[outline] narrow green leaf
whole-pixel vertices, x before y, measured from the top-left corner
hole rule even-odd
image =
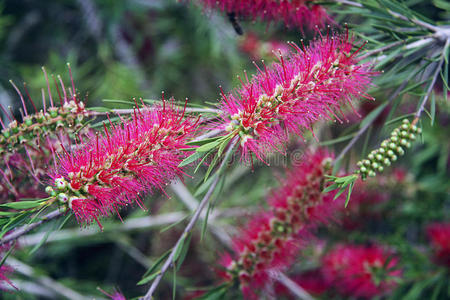
[[[170,250],[166,251],[163,255],[159,257],[157,261],[152,265],[152,267],[147,270],[143,276],[143,279],[140,281],[142,281],[147,278],[149,274],[153,274],[155,271],[159,266],[170,254],[172,250],[171,248]],[[151,279],[145,282],[145,283],[151,280]],[[144,284],[143,282],[142,284]],[[139,286],[139,283],[138,284]]]
[[[178,166],[181,167],[188,165],[194,162],[199,159],[205,155],[205,154],[206,153],[196,152],[194,153],[183,160]]]
[[[340,187],[339,186],[338,184],[333,184],[327,187],[323,190],[323,193],[327,193],[336,189]]]
[[[3,266],[7,258],[12,252],[15,247],[16,243],[16,241],[14,241],[8,250],[3,256],[2,260],[0,262],[0,269]]]
[[[216,141],[221,138],[219,135],[218,137],[214,137],[201,140],[197,141],[192,141],[185,143],[188,145],[195,145],[199,146],[210,143]]]
[[[342,189],[341,187],[337,194],[335,195],[333,200],[336,200],[346,189],[346,187],[343,187]]]
[[[345,203],[345,207],[347,207],[350,200],[351,193],[354,185],[354,182],[353,182],[349,185],[348,190],[347,198]]]
[[[190,215],[191,214],[188,214],[179,220],[161,229],[160,232],[161,233],[165,232],[170,229],[174,227],[182,222],[187,219]]]
[[[185,241],[187,237],[187,235],[188,234],[184,233],[182,238],[181,238],[180,242],[177,247],[178,248],[174,249],[175,253],[174,256],[173,261],[176,262],[180,255],[184,245]]]
[[[220,155],[218,154],[214,156],[213,160],[210,164],[204,177],[204,183],[207,180],[214,167],[215,167],[218,161]]]
[[[372,111],[362,120],[360,124],[360,128],[362,128],[366,126],[368,124],[372,122],[378,117],[387,105],[389,103],[385,102]]]
[[[137,284],[138,285],[143,285],[153,280],[156,276],[160,274],[160,270],[156,271],[158,272],[155,272],[148,276],[140,280]]]
[[[220,140],[216,140],[211,142],[210,142],[201,146],[197,148],[196,147],[196,152],[207,152],[219,146],[219,145],[221,141]]]
[[[28,209],[36,207],[41,205],[42,202],[38,201],[17,201],[19,202],[14,202],[3,204],[0,205],[0,208],[7,208],[19,210]]]
[[[199,196],[207,190],[214,180],[217,175],[218,177],[218,173],[217,172],[209,178],[206,182],[204,182],[199,186],[194,194],[195,197]]]
[[[436,102],[434,90],[431,95],[430,113],[431,117],[431,125],[433,125],[435,120],[436,106]]]
[[[185,243],[177,261],[177,271],[179,270],[187,255],[189,248],[191,240],[192,235],[193,234],[189,233]]]

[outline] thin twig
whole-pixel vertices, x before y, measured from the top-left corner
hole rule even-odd
[[[388,11],[391,15],[404,21],[409,21],[419,26],[430,30],[436,32],[440,30],[439,26],[435,26],[415,18],[411,19],[401,14],[388,9]],[[335,2],[340,3],[351,6],[361,8],[365,7],[364,6],[363,4],[357,2],[346,0],[334,0]]]
[[[368,51],[363,55],[359,57],[357,57],[361,60],[362,60],[370,56],[384,51],[389,49],[403,44],[406,43],[406,40],[401,40],[387,45],[370,51]]]
[[[135,112],[137,110],[133,109],[111,109],[111,110],[104,112],[94,111],[90,111],[90,115],[94,116],[99,115],[105,115],[110,113],[125,114],[131,114]],[[211,113],[218,114],[220,111],[218,109],[206,108],[190,108],[188,107],[184,110],[188,113]]]
[[[364,6],[361,4],[353,1],[343,0],[335,0],[335,2],[345,4],[351,6],[362,8]]]
[[[190,192],[187,187],[179,180],[171,184],[171,188],[182,202],[188,207],[190,211],[194,212],[198,206],[199,202]],[[232,244],[231,238],[227,232],[226,232],[222,226],[218,226],[211,218],[209,224],[211,228],[211,233],[224,245],[228,248],[231,248],[231,242]],[[202,213],[200,217],[204,220],[206,218],[206,214]]]
[[[59,210],[55,210],[41,218],[41,220],[31,224],[25,225],[15,230],[10,234],[9,234],[2,239],[0,241],[0,245],[10,242],[17,239],[18,238],[23,235],[24,235],[35,228],[49,221],[57,218],[64,214],[64,212]]]
[[[204,208],[209,201],[218,183],[220,178],[220,174],[218,174],[212,183],[210,187],[202,200],[199,205],[193,216],[173,248],[169,256],[162,267],[159,273],[155,278],[146,294],[142,299],[145,300],[151,300],[154,292],[158,286],[161,280],[165,273],[173,263],[174,261],[176,250],[181,244],[184,240],[186,236],[190,233],[200,216]],[[231,154],[237,142],[237,140],[232,141],[218,170],[222,170],[225,166],[228,160],[228,158]]]
[[[81,300],[89,298],[81,295],[75,291],[57,282],[51,278],[43,275],[39,275],[35,272],[33,268],[16,259],[12,257],[8,257],[5,263],[12,267],[15,271],[33,279],[41,285],[63,297],[70,299],[77,300]]]
[[[299,285],[295,282],[293,281],[287,276],[283,273],[280,272],[275,274],[272,277],[289,289],[291,293],[295,295],[298,299],[305,300],[314,300],[314,298]]]
[[[49,236],[46,242],[48,243],[58,241],[62,241],[77,238],[82,238],[84,239],[98,234],[102,234],[108,237],[110,232],[116,233],[142,230],[165,225],[177,222],[185,217],[187,213],[181,212],[173,212],[152,216],[148,216],[136,218],[130,218],[121,223],[117,224],[117,226],[108,226],[102,232],[97,226],[91,226],[81,230],[77,227],[72,229],[67,229],[58,231]],[[46,232],[38,232],[38,233],[27,235],[21,238],[19,242],[22,247],[32,246],[38,244],[46,236]]]
[[[415,124],[417,123],[419,119],[421,114],[424,110],[426,104],[433,89],[440,72],[442,68],[443,63],[445,59],[446,50],[450,45],[450,39],[447,39],[446,43],[443,49],[439,63],[434,73],[432,79],[433,77],[432,81],[429,86],[422,102],[420,106],[415,115],[415,118],[412,123]]]

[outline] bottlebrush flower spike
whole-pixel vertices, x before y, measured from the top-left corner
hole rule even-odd
[[[326,280],[336,288],[341,294],[349,297],[369,299],[377,296],[381,296],[392,290],[398,284],[394,277],[401,277],[402,271],[393,269],[398,267],[398,259],[378,245],[367,246],[349,245],[339,245],[324,256],[322,263],[322,271]]]
[[[373,99],[364,93],[371,82],[371,77],[374,73],[367,64],[359,64],[356,55],[358,51],[352,52],[353,44],[347,33],[340,36],[329,36],[323,37],[311,43],[309,47],[302,49],[292,43],[294,51],[289,54],[287,59],[280,55],[278,63],[274,63],[269,69],[264,66],[262,70],[249,81],[246,77],[246,82],[234,93],[226,94],[222,93],[221,107],[223,111],[222,120],[217,127],[241,136],[241,151],[245,159],[250,159],[253,154],[262,160],[265,154],[272,150],[282,151],[283,145],[287,142],[289,133],[301,134],[304,129],[312,130],[312,124],[322,119],[338,119],[337,114],[345,104],[351,104],[352,98],[361,97]]]
[[[435,252],[435,260],[437,264],[443,265],[450,268],[450,223],[435,223],[428,226],[426,230],[427,230],[427,234],[430,240]]]
[[[333,201],[334,194],[326,194],[322,192],[325,182],[326,175],[331,173],[331,156],[324,151],[318,151],[314,153],[308,153],[299,165],[294,168],[287,176],[286,180],[282,187],[273,192],[269,200],[270,211],[261,211],[246,225],[239,237],[234,239],[234,249],[237,255],[234,260],[228,253],[220,259],[226,271],[222,273],[227,280],[237,280],[240,284],[245,298],[256,298],[255,291],[260,290],[271,280],[269,274],[272,271],[282,270],[289,266],[297,256],[300,247],[305,236],[311,228],[319,224],[328,222],[338,202],[342,207],[342,201]]]
[[[65,150],[59,160],[60,167],[55,170],[52,175],[54,182],[53,187],[48,187],[47,191],[73,212],[80,223],[90,224],[94,219],[98,222],[98,216],[106,216],[113,212],[118,212],[118,208],[135,202],[142,207],[139,198],[142,194],[157,189],[162,190],[165,185],[176,176],[180,176],[184,173],[178,166],[184,156],[181,149],[186,148],[187,139],[192,135],[198,123],[190,118],[184,118],[184,111],[177,111],[172,102],[168,103],[163,100],[163,106],[145,107],[136,110],[132,119],[127,121],[123,120],[119,125],[111,125],[111,129],[106,129],[103,135],[94,136],[88,141],[70,153]]]
[[[52,95],[48,77],[44,67],[43,70],[47,84],[48,95],[42,88],[42,110],[38,111],[35,103],[30,96],[24,83],[24,93],[11,81],[11,83],[18,94],[22,103],[21,114],[21,119],[16,119],[13,114],[9,114],[4,107],[0,106],[10,123],[6,125],[0,120],[2,128],[0,139],[0,163],[3,177],[0,183],[0,192],[5,196],[3,200],[8,199],[17,200],[23,197],[32,197],[43,192],[36,189],[36,182],[40,182],[44,175],[46,175],[46,170],[51,161],[54,152],[58,150],[57,143],[67,140],[69,135],[73,136],[75,132],[82,137],[88,129],[81,130],[86,123],[86,118],[89,114],[85,107],[83,102],[77,99],[75,87],[73,82],[71,70],[69,65],[69,74],[71,79],[72,87],[67,90],[60,76],[58,76],[59,85],[54,77],[53,77],[59,100],[60,106],[57,106]],[[20,187],[13,186],[12,182],[21,182]],[[26,107],[31,105],[35,113],[30,112]],[[29,105],[26,102],[24,94],[28,98]],[[49,104],[45,98],[49,97]]]
[[[315,4],[315,0],[295,0],[291,1],[281,0],[248,0],[244,1],[240,0],[201,0],[202,5],[206,8],[211,9],[217,9],[229,14],[233,14],[238,17],[243,18],[249,18],[253,20],[259,19],[263,21],[272,22],[283,22],[286,27],[315,29],[317,27],[323,28],[326,23],[333,22],[322,6]]]

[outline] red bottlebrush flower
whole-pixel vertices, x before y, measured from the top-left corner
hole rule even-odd
[[[11,81],[12,85],[19,96],[22,104],[21,113],[21,118],[17,119],[11,111],[11,115],[0,105],[6,117],[10,121],[7,125],[0,120],[2,128],[0,139],[0,154],[2,159],[0,160],[2,180],[0,182],[0,192],[3,196],[1,200],[19,200],[23,197],[27,198],[45,196],[44,191],[39,189],[37,184],[47,177],[47,167],[52,164],[53,155],[59,148],[59,143],[73,137],[76,131],[78,136],[83,136],[88,130],[83,128],[86,124],[86,118],[89,114],[84,105],[78,98],[73,81],[71,71],[69,66],[69,73],[72,85],[67,91],[62,79],[58,76],[59,84],[52,75],[58,96],[52,95],[48,76],[44,68],[43,69],[47,85],[47,95],[42,88],[42,110],[38,111],[35,103],[30,96],[25,83],[22,91]],[[22,182],[19,186],[13,185],[12,182]],[[29,110],[28,105],[32,107],[33,112]],[[60,103],[59,107],[56,102]]]
[[[290,49],[286,43],[274,40],[264,41],[260,40],[256,34],[252,33],[248,33],[240,40],[239,45],[240,50],[245,53],[248,54],[251,59],[256,60],[264,59],[268,58],[273,57],[273,52],[281,53],[282,55],[286,55],[289,53]]]
[[[312,124],[319,120],[337,118],[336,112],[345,104],[351,104],[352,98],[359,97],[371,98],[363,93],[370,84],[373,73],[367,64],[359,65],[355,56],[358,51],[352,52],[353,45],[347,34],[341,36],[325,37],[311,43],[309,47],[302,50],[297,45],[292,44],[295,50],[289,54],[287,59],[279,56],[279,63],[275,63],[269,68],[258,69],[259,73],[245,83],[234,93],[227,94],[222,93],[221,107],[223,111],[222,119],[218,127],[241,137],[241,148],[244,158],[249,159],[253,154],[262,159],[265,154],[272,150],[282,151],[281,149],[288,139],[288,133],[301,134],[304,129],[312,129]]]
[[[400,277],[402,273],[400,270],[394,270],[398,264],[398,258],[391,258],[391,253],[376,245],[370,246],[346,245],[339,245],[325,255],[322,262],[322,271],[328,283],[332,285],[342,294],[351,297],[369,299],[376,296],[380,296],[385,294],[392,290],[396,285],[396,280],[392,277]]]
[[[302,162],[291,171],[281,188],[273,192],[269,200],[270,211],[261,211],[247,224],[238,237],[234,239],[233,247],[237,255],[233,261],[227,253],[222,259],[222,264],[226,270],[225,280],[237,280],[240,284],[245,297],[250,298],[256,297],[255,292],[263,288],[271,280],[269,273],[273,271],[285,270],[296,258],[305,236],[309,234],[308,230],[320,223],[328,222],[332,212],[336,210],[336,205],[343,202],[333,201],[334,194],[326,194],[322,193],[325,182],[325,175],[331,173],[331,157],[324,151],[315,152],[306,154]]]
[[[333,22],[321,5],[314,4],[315,0],[295,0],[291,1],[279,0],[248,0],[244,1],[240,0],[202,0],[201,2],[205,8],[212,9],[217,9],[232,15],[232,13],[241,18],[249,18],[253,20],[259,19],[263,21],[272,22],[282,22],[288,27],[299,28],[303,30],[303,28],[314,29],[317,27],[323,28],[326,23]]]
[[[426,230],[428,236],[431,241],[432,245],[434,248],[435,256],[435,260],[437,264],[443,265],[450,268],[450,223],[435,223],[428,226]]]
[[[94,220],[98,221],[98,216],[106,216],[113,212],[118,212],[118,208],[135,202],[140,205],[139,197],[144,193],[157,189],[162,190],[165,185],[176,176],[180,176],[184,173],[178,166],[185,154],[180,149],[187,148],[186,143],[196,128],[197,122],[189,118],[184,118],[184,111],[179,111],[163,100],[163,107],[145,108],[138,109],[131,120],[123,121],[117,125],[111,124],[111,129],[105,129],[104,135],[97,135],[70,153],[66,151],[59,160],[59,166],[52,174],[57,193],[51,187],[47,190],[73,211],[79,222],[89,224]]]

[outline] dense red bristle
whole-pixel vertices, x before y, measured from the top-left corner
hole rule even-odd
[[[323,194],[321,188],[325,183],[325,175],[331,173],[331,157],[323,149],[313,153],[308,151],[300,164],[289,171],[281,187],[272,192],[268,201],[269,209],[257,212],[242,229],[239,235],[233,239],[233,249],[236,254],[234,261],[228,253],[220,260],[227,271],[223,274],[226,280],[238,280],[245,298],[256,299],[258,291],[262,291],[271,283],[270,273],[286,270],[295,259],[306,237],[310,235],[309,231],[321,224],[326,224],[333,219],[333,214],[338,211],[338,207],[343,207],[343,198],[339,197],[337,201],[333,201],[334,193]]]
[[[226,94],[221,90],[222,100],[221,106],[223,113],[216,127],[229,131],[241,134],[241,149],[243,158],[249,161],[252,154],[259,158],[263,158],[267,153],[281,149],[288,140],[290,134],[302,135],[303,130],[308,130],[316,122],[324,119],[329,120],[330,116],[342,123],[336,112],[342,113],[341,107],[346,105],[353,98],[359,98],[371,84],[371,77],[375,74],[367,64],[359,65],[359,61],[351,56],[353,45],[346,35],[340,36],[323,37],[313,42],[302,50],[298,47],[293,47],[294,51],[286,56],[280,54],[277,62],[268,67],[263,63],[263,69],[258,68],[258,73],[247,83],[241,82],[241,87],[233,93]]]
[[[180,119],[180,112],[175,107],[173,101],[169,103],[164,102],[163,106],[154,108],[144,107],[139,110],[135,109],[131,120],[121,120],[120,125],[108,128],[104,122],[104,134],[97,134],[88,141],[79,146],[71,153],[65,153],[59,160],[59,167],[51,174],[54,179],[62,178],[68,182],[72,189],[81,191],[83,196],[72,196],[70,207],[79,222],[88,224],[112,213],[117,213],[119,208],[134,203],[145,209],[145,207],[140,199],[141,194],[155,190],[163,190],[166,184],[176,176],[182,176],[183,172],[178,166],[186,154],[178,149],[186,148],[186,142],[196,129],[196,122],[190,118]],[[70,196],[71,190],[66,191]]]
[[[321,270],[328,284],[333,285],[337,290],[341,294],[348,297],[354,297],[360,299],[372,299],[377,296],[380,297],[387,294],[397,286],[397,281],[402,273],[398,268],[398,258],[393,256],[391,252],[378,245],[367,246],[351,245],[338,245],[325,255],[322,260],[322,266]],[[375,276],[380,272],[377,270],[383,270],[386,274],[380,282],[377,282]]]
[[[322,6],[314,4],[314,0],[277,1],[271,0],[248,0],[244,1],[240,0],[201,0],[200,2],[206,9],[218,9],[228,14],[232,13],[241,18],[248,18],[254,22],[258,19],[268,22],[267,27],[272,22],[282,22],[288,27],[299,28],[302,32],[305,27],[312,31],[316,28],[323,28],[326,23],[331,23],[332,21]]]

